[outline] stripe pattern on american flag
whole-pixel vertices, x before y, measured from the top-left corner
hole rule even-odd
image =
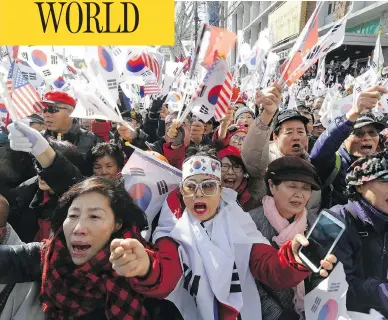
[[[144,95],[160,94],[161,92],[161,90],[159,86],[156,82],[149,82],[144,85]]]
[[[149,68],[151,72],[153,72],[156,78],[157,83],[160,83],[161,81],[161,67],[156,58],[155,58],[149,53],[143,52],[141,56],[145,66]]]
[[[10,68],[7,81],[7,88],[10,94],[13,106],[16,110],[17,114],[20,119],[24,118],[32,114],[37,113],[44,109],[45,107],[42,102],[38,93],[30,83],[26,80],[15,61],[13,61]]]
[[[232,86],[232,76],[230,72],[227,72],[225,80],[218,99],[216,105],[214,117],[216,121],[218,121],[222,120],[226,113],[227,113],[228,107],[230,103],[233,89]]]

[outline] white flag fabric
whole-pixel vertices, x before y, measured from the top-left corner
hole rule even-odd
[[[305,71],[311,67],[317,60],[325,56],[329,52],[341,46],[342,45],[345,34],[346,23],[349,16],[352,11],[353,7],[353,1],[349,6],[347,14],[339,20],[335,22],[334,26],[323,36],[319,38],[318,43],[310,49],[309,53],[302,57],[302,63],[300,64],[289,78],[293,75],[299,73],[297,72]]]
[[[295,94],[292,92],[291,91],[289,100],[288,104],[287,109],[292,110],[297,109],[297,104]]]
[[[371,69],[367,69],[369,70],[359,76],[355,79],[355,84],[353,89],[353,93],[354,99],[353,103],[356,104],[357,101],[360,93],[373,86],[377,83],[378,79],[377,73],[373,72],[373,70]]]
[[[184,272],[175,289],[167,298],[175,304],[185,320],[212,320],[219,319],[217,311],[218,302],[237,310],[241,315],[241,319],[248,320],[262,320],[260,297],[253,277],[249,268],[250,253],[253,244],[258,243],[268,244],[267,240],[257,229],[251,217],[243,211],[237,202],[237,194],[233,189],[223,188],[218,214],[210,221],[202,222],[195,219],[186,209],[178,221],[165,201],[159,219],[159,223],[153,235],[153,241],[166,236],[173,238],[179,245],[178,250]]]
[[[46,83],[50,84],[56,80],[59,77],[63,75],[63,63],[53,50],[52,46],[29,46],[27,52],[28,59],[27,60],[30,66],[44,79]]]
[[[165,76],[163,80],[163,82],[161,94],[164,95],[168,94],[171,91],[173,83],[175,82],[178,77],[182,74],[185,64],[182,62],[174,63],[176,62],[167,61],[166,64],[165,72]]]
[[[87,76],[90,82],[98,89],[99,89],[104,98],[111,106],[115,106],[118,99],[118,94],[119,74],[114,60],[113,55],[109,47],[105,46],[87,46],[85,49],[85,59],[87,66]]]
[[[245,63],[249,71],[254,71],[258,70],[266,56],[271,48],[271,43],[269,39],[269,29],[267,28],[260,32],[259,37],[257,41],[253,47],[251,53]]]
[[[144,239],[149,240],[151,233],[151,225],[153,220],[161,208],[169,192],[177,188],[181,180],[181,171],[155,158],[141,150],[133,148],[133,151],[125,166],[122,171],[126,189],[136,203],[146,214],[149,225],[149,231],[142,233]]]
[[[318,66],[317,75],[313,83],[312,90],[315,97],[319,97],[324,96],[325,92],[326,92],[325,77],[325,57],[322,57],[319,61]]]
[[[77,103],[75,108],[70,117],[85,119],[95,119],[108,120],[116,122],[123,122],[122,117],[113,109],[105,104],[98,94],[98,89],[89,84],[82,86],[73,86],[74,94],[75,98],[77,99]]]
[[[170,91],[168,95],[165,102],[168,106],[169,113],[170,112],[180,111],[179,110],[182,105],[182,93],[179,91]]]
[[[193,114],[206,123],[208,121],[213,117],[215,112],[215,108],[221,92],[226,75],[228,71],[228,67],[227,62],[223,59],[220,58],[215,61],[213,65],[208,71],[198,91],[196,96],[189,105],[189,109],[193,106],[192,110]]]
[[[375,49],[374,47],[373,57],[371,61],[371,68],[377,75],[382,70],[384,62],[384,59],[381,44],[381,32],[379,32],[378,35],[376,42]]]
[[[344,70],[347,70],[349,68],[350,64],[350,57],[349,57],[341,64],[344,68]]]
[[[305,306],[306,319],[312,320],[329,319],[351,319],[347,313],[346,304],[346,293],[348,289],[348,284],[346,280],[346,277],[342,263],[338,262],[334,269],[330,274],[328,278],[324,279],[318,286],[305,296],[304,300]]]
[[[25,79],[27,79],[34,88],[37,89],[44,83],[44,80],[39,73],[38,73],[32,68],[31,67],[28,62],[24,60],[16,59],[18,63],[19,68],[23,75]]]
[[[280,57],[276,53],[270,52],[269,51],[267,58],[265,71],[263,79],[261,81],[261,87],[266,88],[269,80],[273,79],[276,74],[277,70],[278,70]]]

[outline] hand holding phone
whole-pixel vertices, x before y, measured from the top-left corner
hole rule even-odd
[[[335,246],[337,244],[346,228],[344,223],[331,214],[329,210],[322,210],[314,224],[311,228],[307,236],[307,239],[309,243],[307,246],[303,246],[299,248],[298,256],[303,263],[314,272],[317,273],[322,269],[321,261],[324,260],[332,253]]]

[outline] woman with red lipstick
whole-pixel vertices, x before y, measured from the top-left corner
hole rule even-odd
[[[140,233],[148,224],[144,214],[135,204],[118,180],[110,180],[100,177],[92,177],[75,185],[62,196],[52,221],[54,236],[44,243],[38,242],[16,246],[0,245],[0,264],[1,284],[12,284],[26,282],[41,282],[40,296],[36,294],[41,303],[42,315],[34,319],[70,319],[97,320],[101,319],[122,320],[139,320],[148,319],[144,303],[144,296],[133,290],[137,277],[146,277],[154,273],[154,267],[164,259],[163,255],[143,248],[147,246]],[[122,248],[131,251],[131,257],[137,258],[129,264],[131,268],[130,279],[118,276],[110,262],[111,250],[118,254]],[[169,256],[164,265],[168,268],[170,258],[178,263],[178,254]],[[11,226],[7,224],[5,238],[14,232]],[[121,260],[116,259],[114,268],[119,268]],[[150,286],[159,284],[157,278]],[[112,240],[118,237],[122,240]]]
[[[180,218],[170,211],[166,202],[163,208],[159,222],[154,234],[154,240],[159,252],[173,256],[178,251],[179,261],[170,260],[171,264],[166,268],[161,260],[161,266],[151,277],[160,277],[162,286],[151,286],[146,282],[138,281],[134,289],[148,296],[166,297],[176,305],[185,320],[211,319],[224,320],[233,320],[240,318],[245,320],[262,319],[260,297],[254,279],[274,289],[285,289],[294,287],[310,274],[299,258],[297,252],[301,245],[308,245],[307,240],[301,235],[297,235],[293,240],[286,243],[278,250],[272,247],[257,229],[250,216],[242,211],[236,200],[237,195],[234,190],[221,187],[221,164],[212,150],[188,156],[183,165],[181,191],[186,208]],[[331,270],[336,259],[333,255],[326,261],[320,261],[323,268],[321,275],[327,277],[327,270]],[[128,276],[130,266],[123,266],[123,260],[120,266],[113,265],[119,275]]]
[[[304,234],[308,227],[312,225],[316,218],[315,214],[309,214],[306,209],[306,205],[310,198],[313,190],[320,190],[321,183],[314,167],[308,162],[299,157],[293,156],[285,156],[277,159],[270,163],[264,179],[267,187],[267,194],[262,201],[264,205],[249,212],[258,229],[271,244],[274,248],[279,248],[292,239],[298,234]],[[278,319],[300,319],[303,314],[304,309],[303,300],[305,293],[304,280],[293,290],[271,290],[271,295],[274,299],[273,304],[280,310]]]

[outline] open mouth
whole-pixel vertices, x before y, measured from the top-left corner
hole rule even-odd
[[[83,255],[87,253],[87,250],[91,248],[91,245],[85,244],[87,243],[74,242],[70,244],[72,248],[73,254],[78,255]]]
[[[290,202],[293,207],[300,207],[302,204],[302,202],[298,201],[292,201]]]
[[[299,144],[293,144],[292,146],[292,150],[295,151],[300,151],[301,147],[301,145]]]
[[[194,210],[196,214],[201,215],[205,214],[207,211],[207,205],[204,203],[195,203],[194,206]]]
[[[372,145],[362,145],[360,149],[362,149],[360,150],[364,152],[368,152],[372,151]]]
[[[231,178],[229,179],[230,178],[222,180],[224,181],[224,187],[232,188],[234,185],[236,181],[236,180]]]

